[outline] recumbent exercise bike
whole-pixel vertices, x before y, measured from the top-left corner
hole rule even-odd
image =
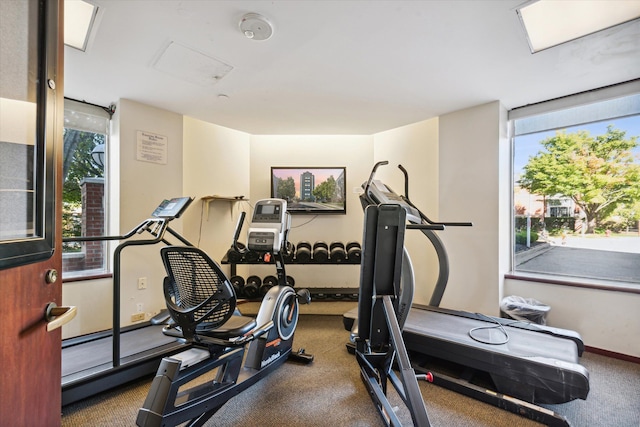
[[[162,249],[161,254],[167,274],[163,286],[167,307],[176,326],[163,329],[165,334],[181,337],[192,344],[192,348],[162,360],[143,406],[139,411],[136,422],[138,426],[174,426],[188,421],[188,426],[201,426],[219,410],[227,401],[269,374],[291,357],[309,364],[314,359],[302,349],[292,353],[292,342],[298,318],[298,303],[310,303],[310,292],[304,288],[296,293],[287,283],[282,249],[286,244],[290,221],[286,201],[279,199],[265,199],[257,202],[249,229],[247,249],[273,253],[279,284],[271,288],[264,297],[256,318],[240,315],[236,308],[236,296],[231,284],[219,265],[198,248],[169,246]],[[211,376],[203,384],[187,387],[182,386],[204,375]],[[244,216],[242,212],[235,231],[236,238],[242,227]]]

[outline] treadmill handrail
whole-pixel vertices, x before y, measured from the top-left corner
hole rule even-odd
[[[166,222],[165,219],[152,218],[148,218],[143,221],[124,235],[100,236],[80,236],[64,237],[62,242],[71,242],[94,241],[102,241],[121,240],[125,240],[131,237],[135,234],[145,230],[145,228],[149,226],[150,223]]]

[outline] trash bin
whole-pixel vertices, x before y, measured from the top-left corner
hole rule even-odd
[[[550,310],[550,306],[532,298],[526,298],[518,296],[509,296],[502,299],[500,306],[502,317],[510,318],[517,320],[526,321],[542,325],[546,325],[546,318]]]

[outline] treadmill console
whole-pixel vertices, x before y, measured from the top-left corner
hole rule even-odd
[[[366,196],[372,203],[377,205],[382,204],[398,204],[407,212],[407,220],[412,223],[419,224],[422,222],[420,212],[416,209],[408,204],[403,198],[392,190],[379,180],[371,180],[369,184]]]
[[[287,213],[287,202],[282,199],[264,199],[257,202],[254,209],[254,213],[249,227],[248,236],[248,250],[267,251],[275,253],[279,252],[285,240],[285,235],[290,226],[290,217]]]
[[[163,218],[174,219],[179,217],[186,209],[193,200],[191,197],[179,197],[167,200],[163,200],[160,205],[156,208],[152,214],[152,217],[159,218]]]

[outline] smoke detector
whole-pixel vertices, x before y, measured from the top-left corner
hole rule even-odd
[[[239,23],[239,27],[241,31],[248,39],[255,40],[267,40],[272,36],[273,32],[272,24],[264,17],[256,13],[248,13],[244,15]]]

